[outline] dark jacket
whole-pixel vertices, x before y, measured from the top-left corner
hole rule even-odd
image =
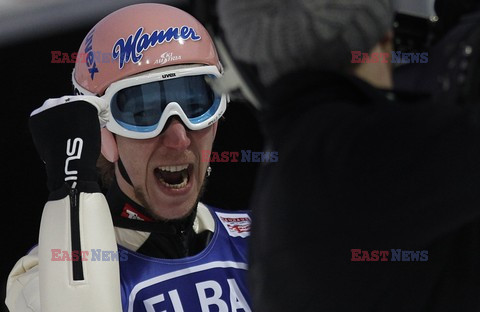
[[[265,164],[260,170],[252,203],[254,209],[250,271],[255,311],[480,311],[480,125],[477,121],[475,109],[430,102],[422,98],[381,91],[358,79],[316,72],[301,72],[284,78],[268,90],[269,106],[261,118],[270,151],[278,151],[278,162]],[[386,261],[377,256],[383,250]]]

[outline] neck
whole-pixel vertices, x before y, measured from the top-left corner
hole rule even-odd
[[[121,189],[117,179],[115,179],[110,186],[106,196],[113,219],[114,226],[148,232],[163,232],[168,233],[178,228],[191,228],[192,225],[196,216],[197,206],[197,202],[192,209],[192,212],[187,216],[181,219],[165,221],[155,219],[144,207],[134,201],[126,194]]]

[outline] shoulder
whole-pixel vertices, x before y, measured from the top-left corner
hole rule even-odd
[[[251,222],[251,210],[227,210],[215,207],[209,205],[199,204],[199,210],[204,208],[200,208],[202,206],[209,210],[210,214],[213,218],[217,224],[221,224],[220,227],[226,230],[229,236],[236,237],[242,237],[244,238],[250,236]]]

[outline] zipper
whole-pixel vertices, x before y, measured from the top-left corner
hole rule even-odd
[[[71,236],[72,256],[74,252],[78,253],[78,260],[74,262],[72,258],[72,263],[73,281],[79,281],[84,280],[84,275],[81,254],[80,226],[79,213],[79,191],[75,188],[71,188],[69,192],[70,206],[70,220]]]
[[[180,242],[181,253],[180,254],[181,257],[187,257],[189,254],[189,243],[187,239],[186,240],[187,236],[185,229],[183,227],[181,228],[177,228],[177,236]]]

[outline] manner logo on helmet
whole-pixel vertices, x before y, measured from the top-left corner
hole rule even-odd
[[[165,42],[190,40],[197,41],[202,38],[198,35],[197,35],[193,27],[183,26],[181,27],[170,27],[165,30],[154,30],[151,34],[147,33],[143,33],[143,27],[138,28],[135,34],[129,35],[127,39],[123,38],[118,39],[114,45],[112,51],[112,58],[115,59],[119,58],[119,68],[122,69],[125,63],[131,61],[136,64],[142,59],[144,51],[159,44],[163,44]]]

